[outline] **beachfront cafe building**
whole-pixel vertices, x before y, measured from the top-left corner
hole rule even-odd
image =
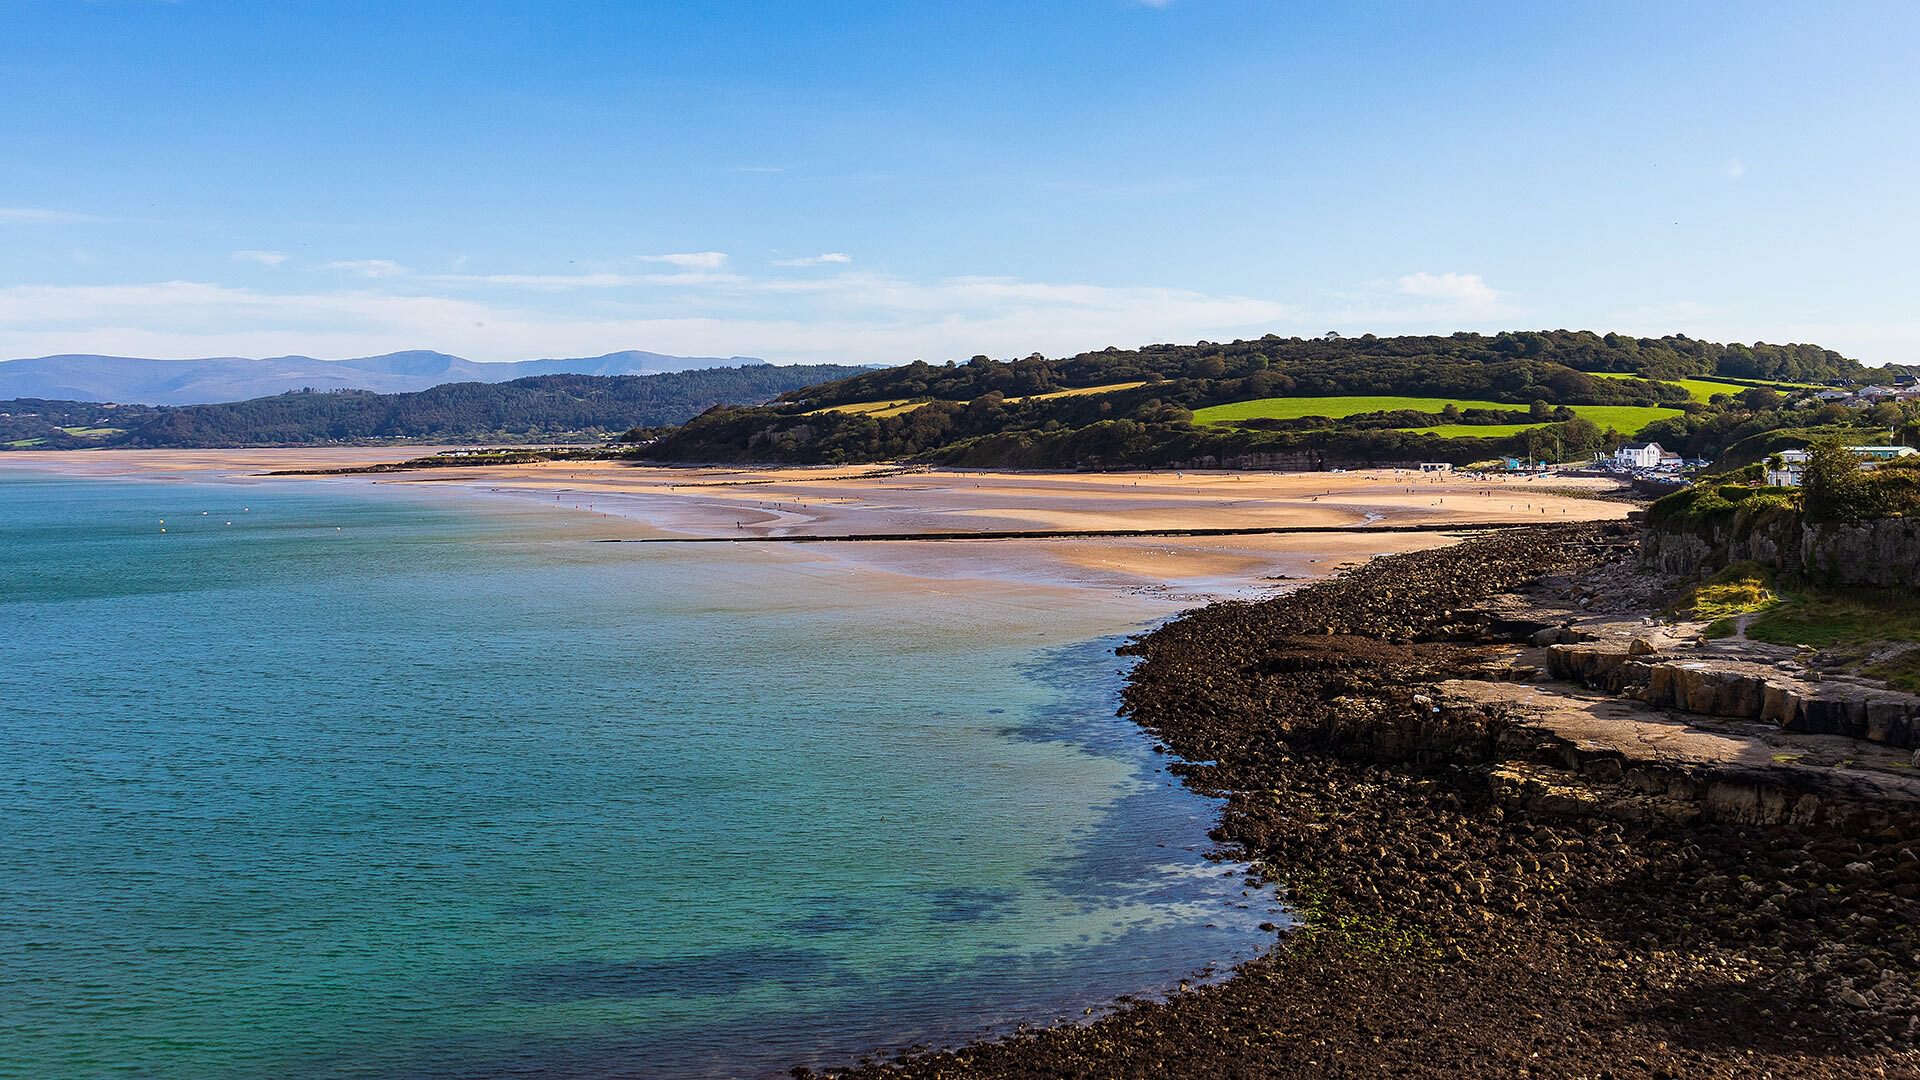
[[[1653,469],[1660,465],[1663,455],[1663,448],[1656,442],[1628,442],[1615,451],[1614,462],[1617,467]]]

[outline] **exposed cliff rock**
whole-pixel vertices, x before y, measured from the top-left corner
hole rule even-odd
[[[1548,646],[1546,666],[1551,675],[1653,705],[1702,715],[1763,721],[1793,732],[1840,735],[1910,749],[1920,747],[1920,697],[1845,679],[1831,678],[1815,682],[1792,676],[1766,664],[1728,659],[1660,659],[1610,645],[1568,644]]]
[[[1735,562],[1750,561],[1779,573],[1824,585],[1920,589],[1920,519],[1888,518],[1856,523],[1809,524],[1800,514],[1776,512],[1752,515],[1738,514],[1716,520],[1648,524],[1642,534],[1641,557],[1643,564],[1664,573],[1703,578]]]

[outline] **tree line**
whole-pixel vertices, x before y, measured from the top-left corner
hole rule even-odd
[[[661,460],[835,463],[912,459],[945,464],[1057,467],[1116,467],[1262,455],[1362,463],[1420,459],[1460,463],[1502,455],[1568,460],[1610,448],[1635,432],[1607,432],[1564,411],[1567,405],[1656,405],[1687,409],[1688,415],[1663,430],[1675,447],[1725,447],[1754,411],[1777,408],[1781,395],[1760,386],[1739,394],[1735,412],[1694,402],[1683,388],[1656,380],[1703,376],[1807,382],[1864,378],[1859,363],[1814,345],[1716,344],[1683,337],[1637,338],[1579,330],[1438,336],[1282,338],[1101,350],[1055,360],[1037,354],[1005,362],[978,355],[965,363],[904,365],[790,392],[767,407],[713,409],[655,442],[644,453]],[[1396,410],[1345,418],[1239,422],[1232,429],[1192,423],[1195,409],[1260,397],[1413,396],[1482,400],[1512,407],[1436,413]],[[1517,435],[1451,439],[1394,429],[1453,423],[1544,423]],[[885,417],[829,411],[832,406],[876,401],[921,401],[919,408]],[[1017,401],[1050,391],[1138,382],[1138,387],[1093,395]],[[1640,381],[1597,377],[1605,372],[1642,375]]]
[[[411,393],[381,394],[364,391],[296,392],[238,402],[171,407],[135,406],[106,407],[95,403],[20,400],[0,403],[0,443],[41,439],[37,446],[216,447],[251,445],[308,445],[404,439],[439,441],[538,441],[601,437],[638,426],[661,427],[679,424],[718,404],[763,402],[799,387],[845,378],[867,369],[846,365],[778,365],[758,364],[639,376],[549,375],[496,383],[453,383]],[[73,436],[61,428],[93,425],[104,418],[122,433],[95,437]]]

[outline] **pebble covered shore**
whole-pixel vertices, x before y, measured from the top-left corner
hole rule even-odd
[[[1484,673],[1491,647],[1475,606],[1543,575],[1631,574],[1632,536],[1619,525],[1574,525],[1509,531],[1438,550],[1381,558],[1342,576],[1269,601],[1215,604],[1169,623],[1131,646],[1142,658],[1125,696],[1128,713],[1179,757],[1185,782],[1229,799],[1214,837],[1277,879],[1302,924],[1231,978],[1098,1018],[953,1050],[864,1063],[835,1075],[854,1077],[1289,1077],[1294,1076],[1823,1077],[1920,1076],[1920,823],[1895,815],[1870,836],[1818,828],[1645,817],[1611,805],[1605,792],[1543,808],[1495,784],[1495,742],[1481,729],[1388,739],[1368,727],[1422,711],[1423,687]]]

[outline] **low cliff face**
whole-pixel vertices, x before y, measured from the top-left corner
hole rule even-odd
[[[1773,723],[1788,732],[1838,735],[1908,749],[1920,748],[1920,697],[1848,679],[1809,682],[1760,663],[1731,660],[1669,660],[1600,645],[1562,644],[1547,648],[1548,674],[1652,705],[1696,714]]]
[[[1666,574],[1705,577],[1734,562],[1751,561],[1778,572],[1824,585],[1920,588],[1920,519],[1888,518],[1856,523],[1808,523],[1801,514],[1773,512],[1750,515],[1742,512],[1718,519],[1648,524],[1642,531],[1641,561]]]
[[[1912,588],[1920,586],[1920,521],[1902,518],[1887,518],[1856,524],[1840,525],[1802,526],[1801,561],[1805,574],[1814,580],[1839,584]]]

